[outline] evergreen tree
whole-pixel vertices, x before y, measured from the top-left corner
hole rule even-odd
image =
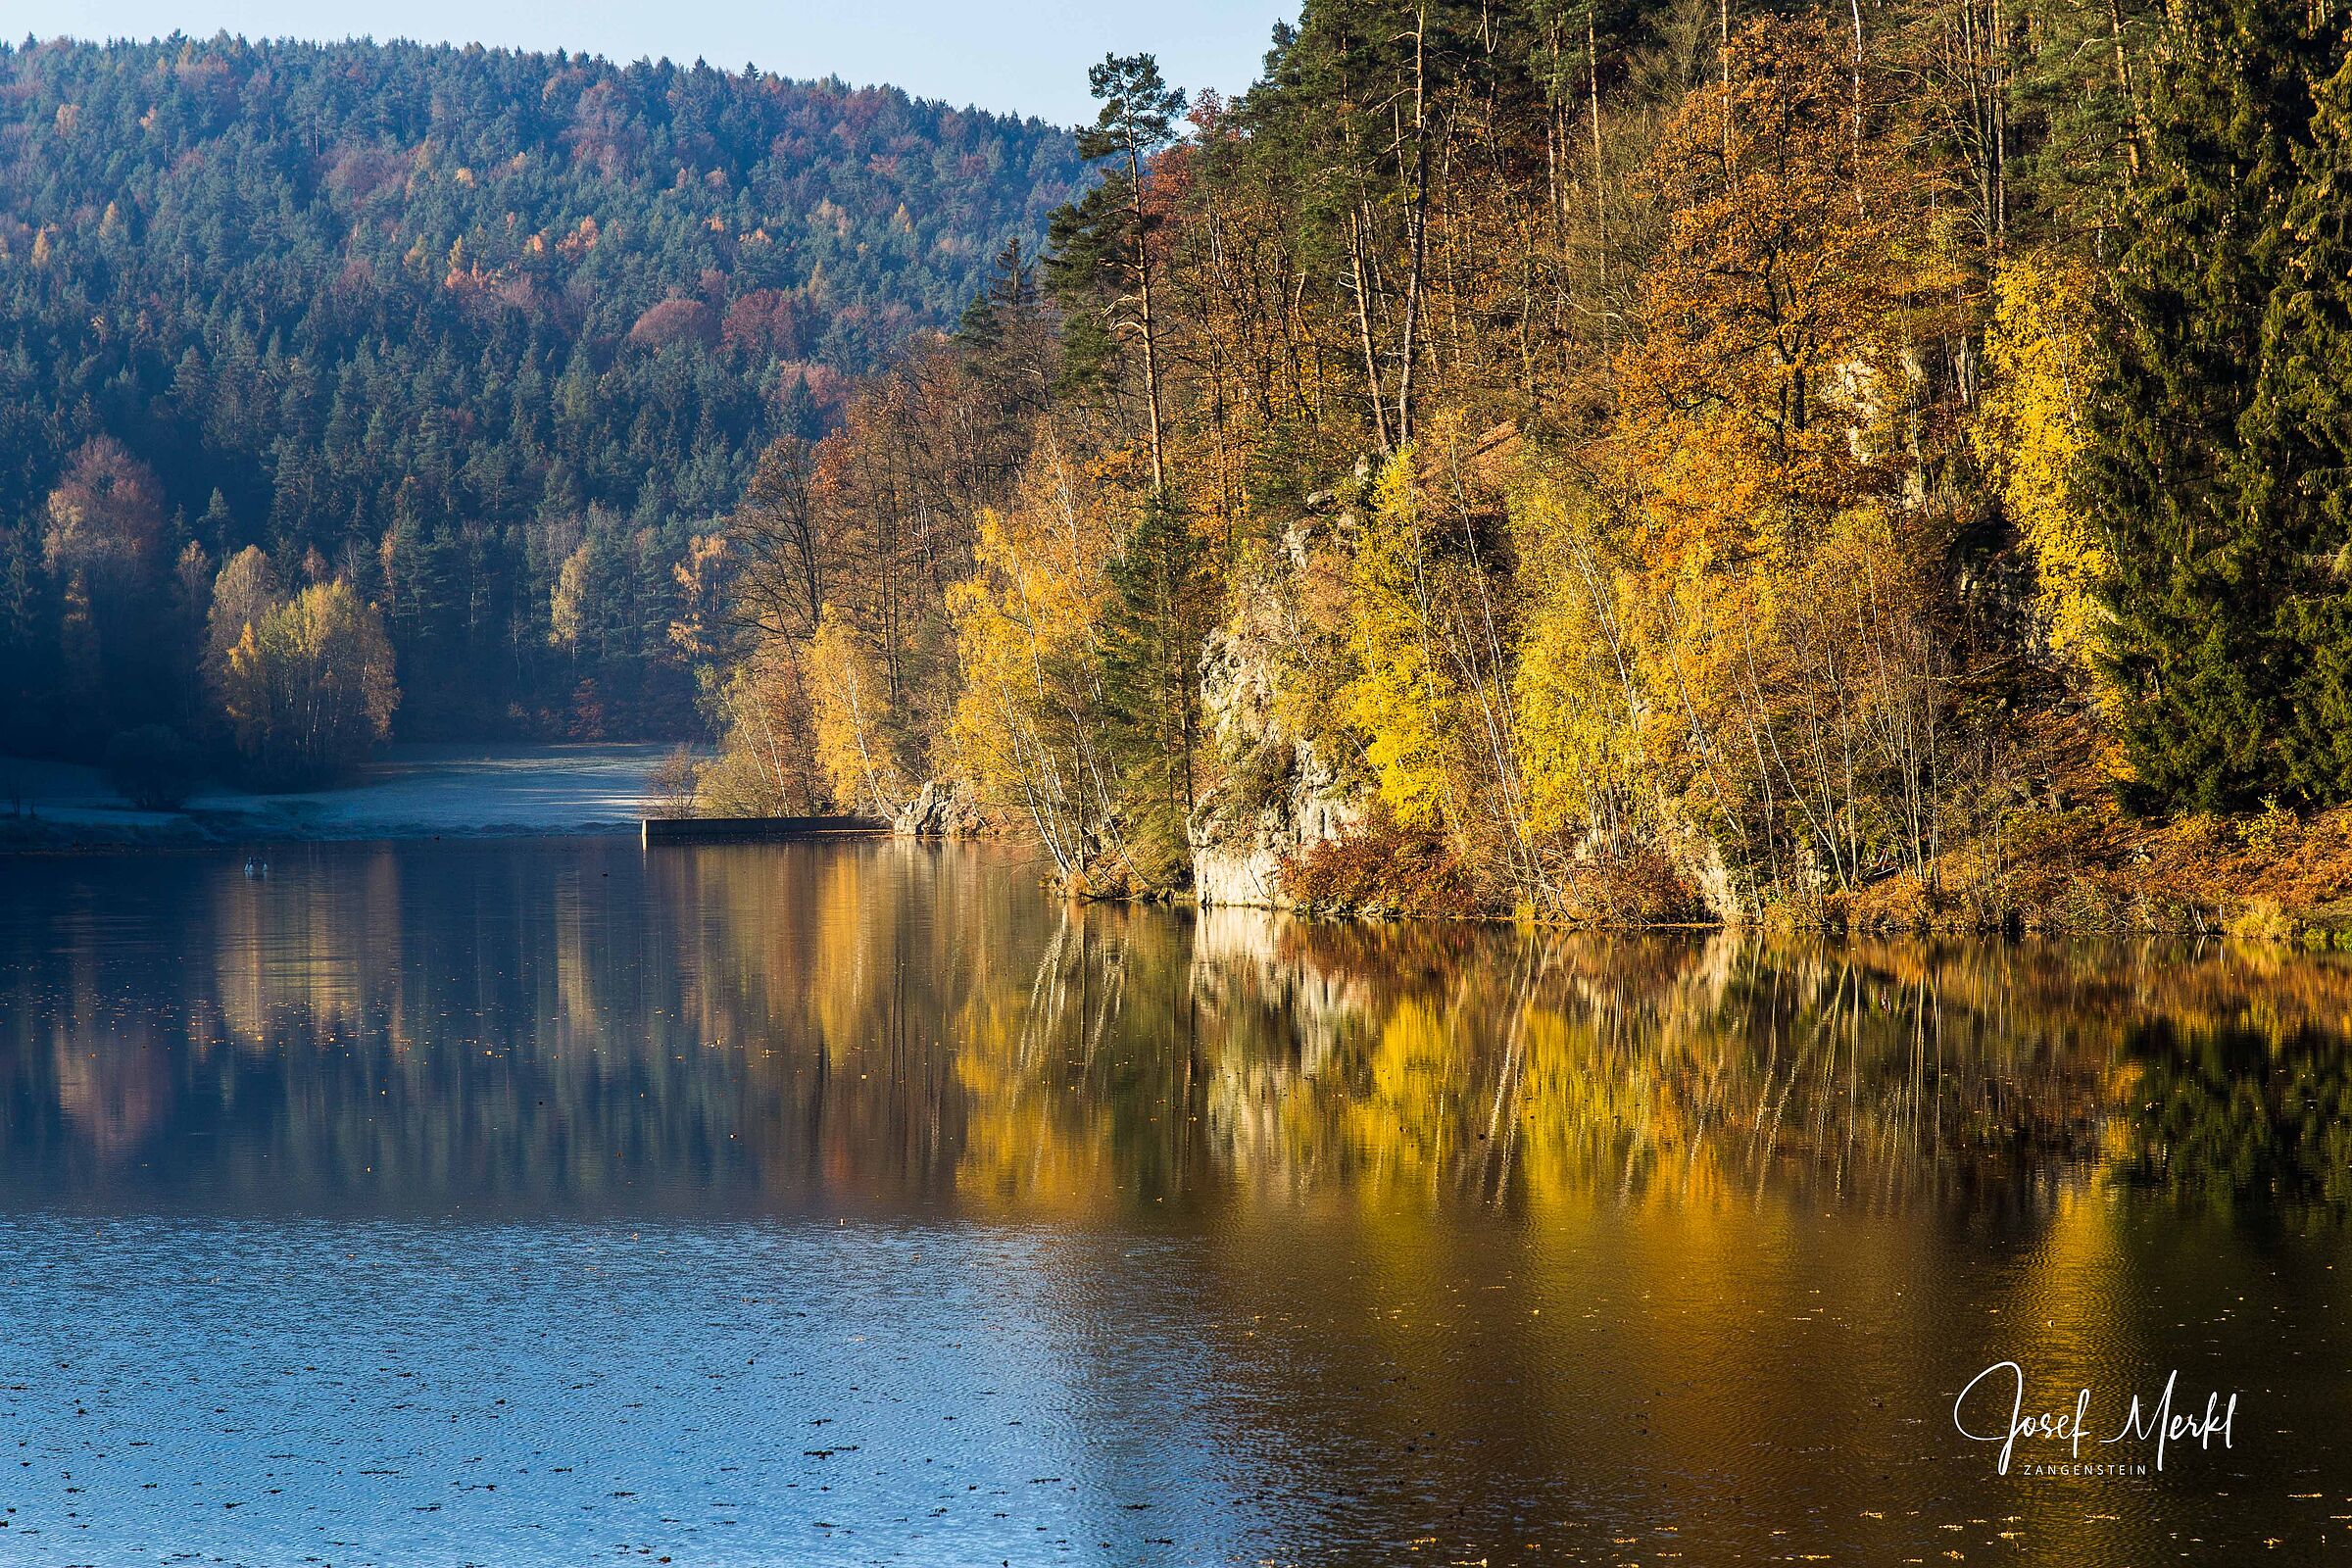
[[[2327,805],[2352,799],[2352,395],[2345,390],[2352,381],[2352,59],[2324,82],[2314,116],[2312,142],[2301,158],[2301,181],[2284,216],[2279,286],[2272,293],[2262,326],[2261,376],[2245,425],[2250,511],[2269,519],[2276,605],[2247,604],[2248,613],[2271,612],[2273,638],[2282,650],[2282,710],[2276,735],[2278,786],[2288,798]]]
[[[174,712],[157,662],[134,659],[161,626],[118,627],[109,572],[84,564],[89,691],[60,727],[66,570],[42,549],[49,502],[86,442],[111,437],[154,473],[159,505],[218,559],[258,543],[289,573],[314,550],[382,601],[412,693],[398,720],[407,739],[550,730],[583,675],[595,676],[616,731],[673,735],[692,722],[693,677],[666,640],[673,557],[653,562],[631,638],[610,639],[612,670],[579,670],[547,638],[558,553],[525,549],[521,534],[606,507],[650,527],[662,550],[679,552],[739,500],[762,450],[782,433],[816,441],[839,421],[854,379],[899,357],[925,329],[950,326],[1008,236],[1035,243],[1046,214],[1086,182],[1066,128],[867,90],[655,64],[354,41],[326,44],[172,38],[154,42],[0,44],[0,528],[28,528],[41,612],[37,655],[0,668],[0,748],[99,750],[111,730]],[[178,537],[150,552],[168,566]]]
[[[2121,730],[2136,777],[2131,793],[2143,808],[2212,809],[2246,805],[2277,785],[2300,651],[2282,635],[2278,609],[2298,568],[2264,457],[2245,440],[2272,295],[2283,278],[2287,247],[2283,216],[2309,144],[2313,87],[2327,49],[2303,11],[2255,0],[2204,0],[2179,9],[2152,86],[2146,167],[2127,195],[2124,223],[2129,243],[2116,271],[2118,340],[2114,374],[2100,391],[2091,460],[2093,500],[2117,561],[2108,643],[2112,672],[2130,700]]]
[[[1194,810],[1200,726],[1198,660],[1217,600],[1218,574],[1187,519],[1165,495],[1151,495],[1107,573],[1117,596],[1106,618],[1102,678],[1122,772],[1137,785],[1146,819],[1129,835],[1134,844],[1163,862],[1147,868],[1159,877],[1179,881],[1189,849],[1187,830]]]
[[[214,555],[224,558],[243,542],[236,538],[234,519],[222,491],[216,486],[211,492],[209,503],[197,525],[195,538]]]
[[[1074,379],[1101,379],[1112,368],[1122,337],[1139,346],[1143,371],[1149,447],[1154,491],[1165,489],[1159,337],[1164,327],[1154,315],[1152,234],[1158,220],[1146,192],[1153,157],[1172,144],[1187,101],[1183,90],[1167,87],[1152,55],[1109,56],[1089,71],[1092,95],[1102,104],[1095,125],[1079,129],[1076,148],[1083,159],[1109,163],[1101,183],[1077,200],[1055,210],[1050,220],[1048,273],[1055,294],[1068,312],[1065,364]]]

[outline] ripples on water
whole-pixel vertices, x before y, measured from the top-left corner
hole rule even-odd
[[[1769,944],[1701,937],[1611,942],[1474,928],[1320,928],[1254,914],[1062,907],[1009,856],[887,845],[678,850],[582,841],[277,851],[267,882],[204,855],[0,859],[0,1562],[578,1563],[609,1555],[685,1563],[1731,1561],[2309,1560],[2352,1512],[2342,1423],[2352,1370],[2337,1266],[2352,1185],[2345,965],[2217,948]],[[2244,1392],[2230,1451],[2175,1455],[2160,1478],[2003,1477],[1950,1427],[1952,1396],[1981,1366],[2008,1356],[2028,1365],[2038,1403],[2218,1387]]]

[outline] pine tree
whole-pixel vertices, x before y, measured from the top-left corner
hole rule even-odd
[[[1090,162],[1109,161],[1102,182],[1085,196],[1056,210],[1050,218],[1048,274],[1052,289],[1069,312],[1065,335],[1066,364],[1073,379],[1102,379],[1115,361],[1122,336],[1141,348],[1153,490],[1165,490],[1159,340],[1164,324],[1155,318],[1152,232],[1156,222],[1146,193],[1152,158],[1175,141],[1175,122],[1187,106],[1184,90],[1167,87],[1152,55],[1109,56],[1089,71],[1092,95],[1102,104],[1096,125],[1078,129],[1077,151]]]
[[[1131,837],[1134,847],[1178,863],[1190,853],[1186,832],[1194,810],[1200,726],[1196,664],[1216,600],[1217,573],[1184,514],[1164,495],[1150,497],[1108,572],[1116,596],[1105,621],[1103,683],[1122,773],[1139,788],[1142,820]],[[1181,881],[1188,868],[1173,863],[1146,867],[1156,879]]]
[[[975,358],[984,358],[1003,349],[1007,338],[1007,319],[1035,308],[1035,268],[1016,235],[999,250],[986,284],[974,294],[959,320],[953,338],[958,347]]]
[[[2279,636],[2275,612],[2294,568],[2260,456],[2244,444],[2271,295],[2281,279],[2285,230],[2281,220],[2310,133],[2315,67],[2325,54],[2302,11],[2256,0],[2204,0],[2180,8],[2151,91],[2146,166],[2125,202],[2126,250],[2117,269],[2118,337],[2114,373],[2100,390],[2091,459],[2093,507],[2112,537],[2117,567],[2107,650],[2114,678],[2131,699],[2121,729],[2135,774],[2132,804],[2149,808],[2216,809],[2249,804],[2277,786],[2297,651]]]
[[[197,525],[196,538],[215,555],[224,558],[237,543],[234,519],[224,496],[220,488],[216,487],[211,491],[209,503]]]
[[[2352,380],[2352,61],[2345,61],[2322,86],[2297,189],[2285,214],[2279,285],[2270,298],[2262,328],[2261,378],[2245,425],[2250,508],[2269,520],[2278,587],[2272,633],[2283,650],[2283,712],[2276,737],[2279,793],[2305,803],[2331,804],[2352,799],[2352,397],[2345,389]]]

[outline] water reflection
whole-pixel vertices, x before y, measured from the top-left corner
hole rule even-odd
[[[622,841],[279,851],[266,883],[210,855],[0,860],[0,1433],[18,1457],[0,1561],[142,1561],[178,1549],[233,1561],[579,1563],[599,1554],[770,1562],[1943,1561],[1960,1552],[2089,1563],[2310,1558],[2352,1485],[2343,1234],[2351,973],[2340,961],[2216,947],[1765,943],[1721,937],[1604,940],[1461,926],[1331,928],[1244,913],[1064,907],[1004,854],[894,845],[641,850]],[[2129,1482],[2005,1477],[1947,1425],[1960,1387],[2006,1356],[2050,1392],[2153,1393],[2167,1373],[2246,1396],[2238,1447]]]
[[[2252,1199],[2328,1209],[2352,1199],[2352,969],[2336,958],[2207,946],[1771,942],[1724,935],[1611,939],[1457,926],[1323,926],[1247,911],[1176,912],[1056,904],[1005,854],[892,845],[642,850],[621,842],[334,848],[279,856],[272,878],[248,880],[228,856],[16,859],[0,865],[0,1175],[20,1200],[389,1210],[926,1205],[981,1214],[1078,1216],[1234,1200],[1543,1209],[1787,1200],[1875,1211],[2024,1204],[2120,1183],[2221,1205]]]

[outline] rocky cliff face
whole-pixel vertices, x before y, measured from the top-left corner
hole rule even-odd
[[[1270,598],[1250,600],[1253,607],[1208,636],[1200,663],[1201,698],[1209,728],[1228,765],[1226,780],[1201,801],[1189,829],[1196,895],[1201,906],[1288,907],[1280,883],[1281,861],[1308,845],[1336,840],[1357,823],[1361,810],[1346,797],[1337,769],[1308,738],[1292,734],[1279,715],[1275,692],[1284,629]]]
[[[894,818],[893,833],[902,837],[971,838],[994,835],[1001,827],[979,803],[970,783],[964,780],[928,780]]]

